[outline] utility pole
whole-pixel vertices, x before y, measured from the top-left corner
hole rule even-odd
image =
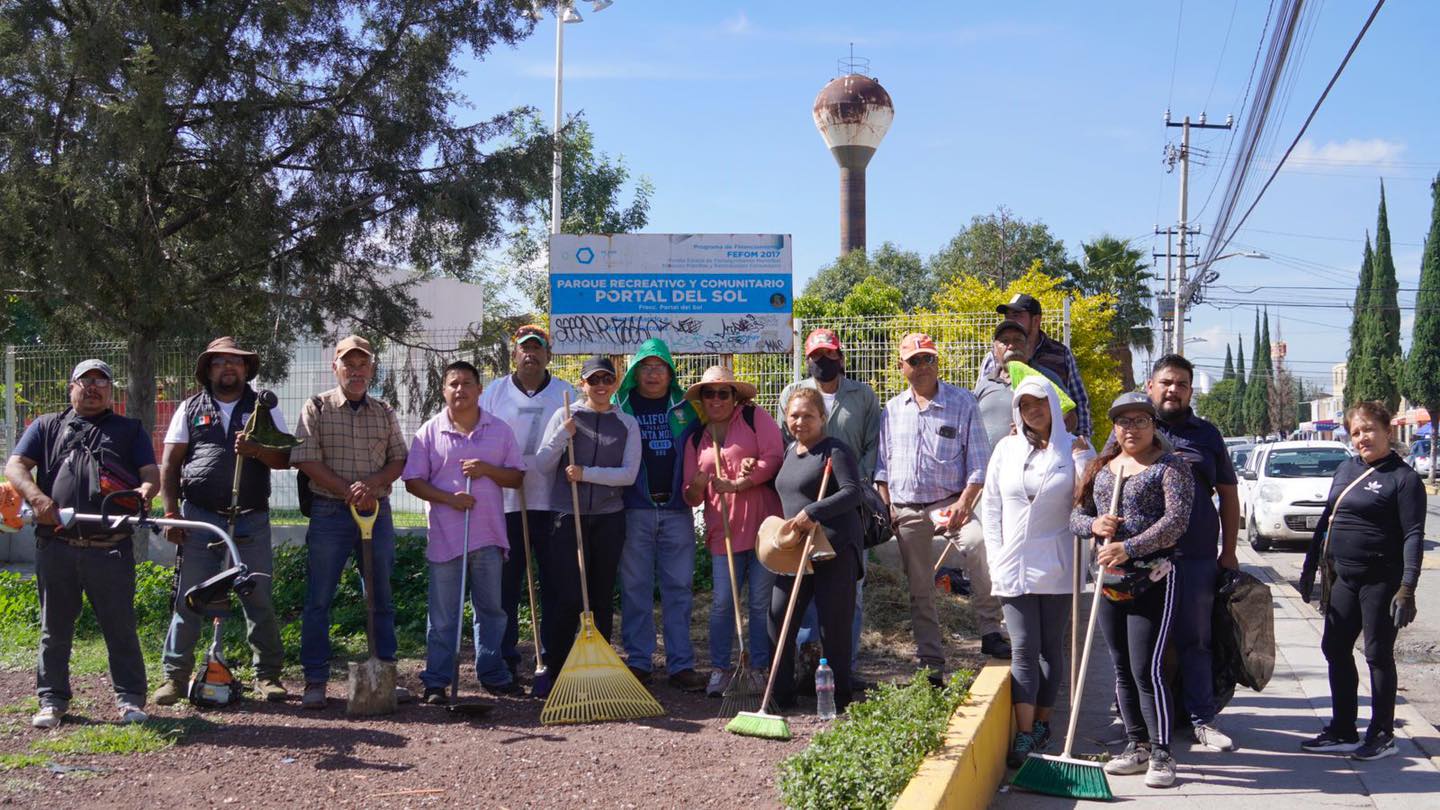
[[[1163,229],[1156,227],[1153,231],[1155,235],[1163,234],[1167,236],[1166,250],[1163,254],[1152,252],[1152,259],[1165,258],[1166,264],[1165,285],[1163,291],[1157,294],[1157,314],[1162,330],[1161,355],[1173,352],[1173,332],[1175,308],[1174,302],[1175,298],[1174,269],[1171,261],[1175,258],[1173,238],[1178,232],[1174,226]],[[1198,228],[1189,228],[1188,232],[1192,237],[1200,232]],[[1191,253],[1187,258],[1196,258],[1198,254]]]
[[[1227,130],[1233,127],[1233,116],[1227,116],[1224,124],[1213,125],[1207,123],[1204,112],[1194,124],[1188,115],[1178,124],[1171,120],[1170,111],[1166,110],[1164,119],[1166,127],[1180,127],[1182,131],[1182,141],[1178,153],[1170,156],[1171,163],[1178,162],[1180,166],[1178,241],[1178,256],[1174,303],[1174,353],[1184,356],[1184,315],[1190,295],[1187,291],[1186,276],[1188,221],[1188,171],[1190,159],[1190,129],[1206,129]]]

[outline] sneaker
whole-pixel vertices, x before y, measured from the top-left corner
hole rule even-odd
[[[407,687],[401,686],[396,686],[394,690],[395,699],[397,704],[407,704],[414,701],[414,695]]]
[[[1317,736],[1301,743],[1301,747],[1304,751],[1330,753],[1348,753],[1356,751],[1360,746],[1359,736],[1346,737],[1335,734],[1327,727]]]
[[[1381,759],[1397,754],[1398,750],[1394,742],[1393,734],[1386,732],[1378,732],[1374,736],[1367,734],[1365,741],[1356,749],[1350,753],[1350,757],[1355,760],[1368,761]]]
[[[449,702],[446,688],[440,687],[428,687],[423,690],[422,702],[427,705],[435,705],[440,706],[447,705]]]
[[[327,707],[326,682],[307,682],[304,689],[301,704],[303,708],[313,710],[322,710]]]
[[[698,692],[707,688],[708,683],[705,677],[701,675],[692,668],[682,670],[670,675],[668,679],[669,685],[686,692]]]
[[[1052,738],[1051,731],[1051,727],[1049,721],[1045,721],[1035,720],[1032,726],[1032,736],[1035,742],[1034,749],[1037,752],[1043,752],[1048,749]]]
[[[1006,757],[1007,766],[1011,768],[1019,768],[1024,762],[1030,753],[1035,750],[1035,736],[1031,733],[1021,731],[1016,733]]]
[[[153,694],[151,700],[156,704],[162,706],[174,705],[186,697],[188,691],[185,677],[167,679]]]
[[[68,707],[61,705],[45,704],[32,716],[31,723],[32,727],[38,729],[51,729],[59,726]]]
[[[531,689],[531,696],[535,698],[543,700],[549,697],[553,684],[553,678],[547,669],[537,674],[533,681]]]
[[[993,632],[983,635],[981,641],[981,653],[997,659],[1010,659],[1012,655],[1011,645],[1000,632]]]
[[[1235,745],[1232,738],[1219,729],[1214,720],[1207,723],[1196,723],[1192,728],[1193,736],[1197,743],[1210,750],[1220,752],[1227,752],[1235,750]]]
[[[284,702],[290,695],[277,676],[256,678],[255,691],[258,696],[269,702]]]
[[[1159,748],[1152,752],[1144,782],[1147,787],[1156,788],[1170,787],[1176,782],[1176,766],[1172,755],[1167,749]]]
[[[646,670],[631,666],[626,666],[630,673],[643,685],[649,684],[652,677],[652,671]]]
[[[118,706],[118,710],[121,724],[132,724],[143,723],[149,719],[147,714],[138,706],[129,702],[121,702]]]
[[[715,669],[710,673],[705,690],[706,697],[717,698],[722,697],[726,687],[728,685],[731,675],[730,671],[725,669]]]
[[[1152,753],[1148,745],[1130,742],[1122,753],[1106,762],[1103,767],[1105,773],[1113,775],[1131,775],[1145,772]]]
[[[523,694],[524,689],[517,681],[512,680],[504,684],[494,685],[481,683],[482,688],[492,695],[497,696],[514,696]]]

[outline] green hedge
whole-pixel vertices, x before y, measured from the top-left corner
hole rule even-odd
[[[943,690],[929,685],[926,672],[918,673],[910,683],[903,686],[883,684],[863,702],[851,703],[845,716],[830,729],[816,735],[805,750],[784,760],[780,766],[783,805],[791,809],[889,808],[919,768],[922,759],[940,747],[949,719],[967,694],[975,673],[965,671],[953,674]]]

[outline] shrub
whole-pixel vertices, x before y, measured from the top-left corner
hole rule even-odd
[[[940,747],[950,717],[966,695],[974,674],[968,671],[953,674],[943,690],[929,685],[924,671],[902,688],[885,683],[864,702],[851,704],[845,717],[828,730],[816,735],[805,750],[789,757],[780,764],[781,794],[786,808],[888,808],[900,794],[926,756]]]

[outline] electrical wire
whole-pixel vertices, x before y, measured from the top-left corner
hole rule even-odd
[[[1221,71],[1233,27],[1239,0],[1233,0],[1229,19],[1212,80],[1205,102],[1202,106],[1202,112],[1207,110]]]

